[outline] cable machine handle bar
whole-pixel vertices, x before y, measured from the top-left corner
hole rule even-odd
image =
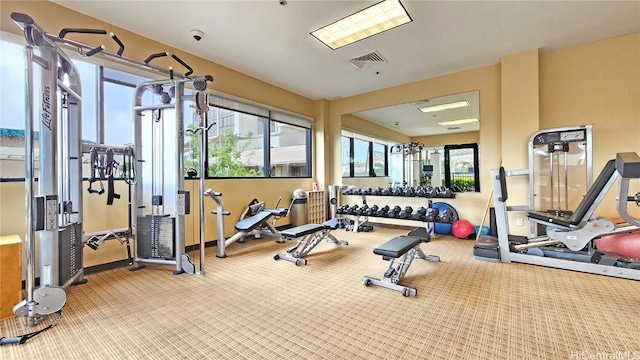
[[[124,51],[125,47],[121,40],[113,33],[109,33],[110,37],[118,44],[119,48],[118,52],[117,53],[118,56],[121,56]]]
[[[193,73],[193,69],[186,63],[182,60],[176,55],[175,54],[171,54],[171,57],[185,67],[188,71],[188,72],[183,75],[187,76],[191,75]]]
[[[106,30],[98,29],[73,28],[63,28],[60,32],[58,36],[60,39],[64,39],[65,36],[69,33],[73,33],[92,34],[98,34],[102,35],[107,34]]]

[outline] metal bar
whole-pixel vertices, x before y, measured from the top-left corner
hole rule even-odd
[[[172,109],[176,106],[173,104],[158,104],[154,105],[146,105],[144,106],[140,105],[134,106],[134,111],[145,111],[149,110],[168,109]]]
[[[199,125],[200,129],[200,161],[199,191],[200,195],[205,193],[205,185],[206,167],[207,153],[206,148],[207,136],[206,112],[199,111],[200,123]],[[205,241],[205,213],[203,197],[199,202],[200,228],[200,261],[199,266],[200,270],[199,274],[204,274]],[[185,159],[182,155],[180,159]]]
[[[107,51],[102,51],[93,56],[98,56],[124,63],[137,66],[141,68],[158,72],[164,75],[169,75],[170,73],[168,69],[164,69],[135,60],[120,56]],[[83,51],[87,52],[94,49],[95,47],[87,45],[86,44],[68,39],[60,39],[57,35],[49,33],[44,33],[49,39],[66,47],[73,48],[77,50],[79,54],[84,55]],[[179,78],[186,79],[190,78],[183,74],[173,71],[173,76]]]
[[[35,289],[35,219],[33,212],[34,186],[34,181],[33,170],[34,166],[33,159],[33,145],[34,141],[33,136],[34,104],[33,71],[33,48],[29,46],[24,49],[26,63],[25,72],[26,83],[25,118],[25,205],[26,212],[25,215],[25,227],[26,231],[25,235],[26,251],[26,287],[27,303],[33,302],[33,293]]]

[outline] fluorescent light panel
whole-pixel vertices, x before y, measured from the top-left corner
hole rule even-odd
[[[412,21],[412,19],[407,12],[399,0],[385,0],[333,23],[319,29],[310,34],[334,50],[347,45]]]
[[[469,118],[467,119],[462,119],[449,121],[443,122],[439,122],[438,125],[445,126],[457,125],[475,122],[479,122],[478,118]]]
[[[419,110],[426,113],[452,109],[470,106],[469,102],[465,100],[461,101],[444,104],[438,105],[428,106],[419,108]]]

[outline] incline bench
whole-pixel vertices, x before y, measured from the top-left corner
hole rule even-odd
[[[322,224],[307,224],[292,228],[281,232],[281,236],[287,239],[293,239],[300,238],[294,246],[290,247],[287,251],[290,255],[279,253],[274,255],[274,260],[282,259],[293,262],[298,266],[305,265],[307,261],[304,258],[316,245],[324,239],[329,243],[334,243],[340,245],[348,245],[348,241],[337,240],[334,236],[330,234],[331,230],[338,229],[338,220],[336,218],[326,221]]]
[[[237,241],[241,241],[245,237],[255,230],[259,232],[262,227],[266,227],[268,230],[264,233],[267,235],[276,237],[276,242],[281,243],[285,243],[279,232],[275,228],[268,220],[279,210],[264,210],[254,215],[241,220],[235,224],[235,228],[238,232],[226,240],[222,239],[219,239],[218,249],[216,257],[221,258],[226,258],[225,247]]]
[[[419,247],[422,242],[430,242],[430,237],[398,236],[373,249],[374,254],[383,256],[383,259],[390,260],[389,266],[385,272],[383,279],[378,279],[367,276],[363,276],[363,283],[366,287],[372,284],[401,292],[405,297],[417,295],[417,289],[407,286],[401,285],[400,282],[404,277],[410,265],[414,258],[419,258],[435,262],[440,262],[440,257],[432,255],[425,255]]]

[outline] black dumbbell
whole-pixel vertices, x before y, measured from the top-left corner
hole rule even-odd
[[[346,214],[354,215],[356,210],[359,208],[359,205],[355,204],[357,205],[354,205],[347,209]]]
[[[374,205],[370,207],[365,211],[365,215],[370,216],[375,216],[375,215],[378,210],[378,206],[376,205]]]
[[[455,196],[454,191],[448,188],[444,191],[443,196],[445,198],[455,198]]]
[[[384,189],[383,189],[380,195],[387,196],[388,196],[392,195],[393,191],[393,189],[389,187],[388,187]]]
[[[384,216],[391,218],[397,218],[397,217],[401,210],[400,206],[395,206]]]
[[[454,215],[452,210],[450,209],[445,209],[440,215],[437,220],[438,222],[447,223],[452,223],[454,219]]]
[[[421,206],[411,214],[411,219],[416,220],[422,220],[426,213],[426,208],[425,208]]]
[[[376,212],[375,216],[382,217],[384,217],[389,210],[389,206],[386,205],[384,206]]]
[[[416,193],[414,188],[413,187],[409,187],[404,190],[404,196],[408,197],[412,197],[415,196]]]
[[[364,204],[364,205],[356,209],[355,208],[354,215],[363,215],[365,211],[369,208],[368,205]]]
[[[338,208],[336,209],[336,213],[341,214],[345,214],[350,205],[346,204],[343,204]]]
[[[403,196],[404,192],[402,188],[398,187],[398,188],[393,189],[392,194],[394,196]]]
[[[406,219],[410,218],[413,211],[413,208],[410,206],[406,206],[405,209],[404,209],[398,213],[398,218],[401,218]]]
[[[425,220],[429,222],[435,222],[438,217],[439,213],[439,209],[434,208],[430,208],[425,217]]]

